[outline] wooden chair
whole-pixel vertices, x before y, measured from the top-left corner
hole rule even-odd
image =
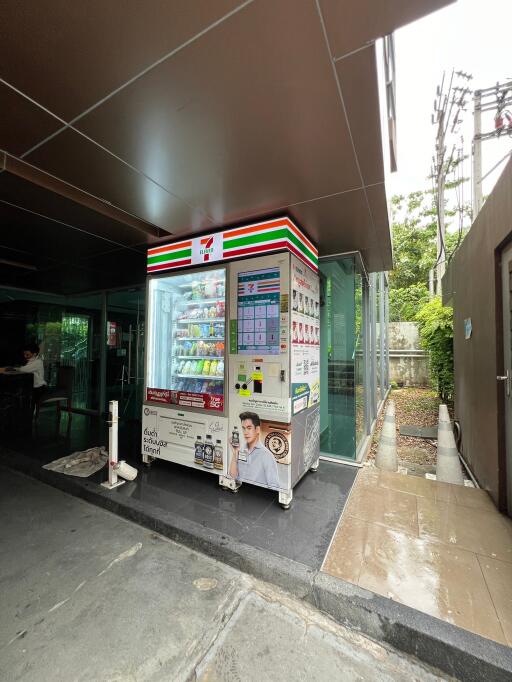
[[[44,393],[40,400],[36,403],[35,418],[38,419],[40,410],[42,406],[55,404],[57,409],[57,417],[59,422],[61,417],[62,403],[66,403],[66,411],[67,409],[69,421],[72,417],[72,404],[71,406],[75,367],[67,366],[59,366],[57,374],[57,384],[55,388],[48,388]]]

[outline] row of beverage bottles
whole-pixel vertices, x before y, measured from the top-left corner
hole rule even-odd
[[[176,345],[175,355],[180,356],[213,356],[224,357],[224,350],[225,346],[223,341],[212,342],[199,340],[200,341],[184,341]]]
[[[211,435],[206,435],[204,442],[201,436],[197,436],[194,449],[194,460],[195,464],[203,466],[210,469],[214,468],[222,470],[223,466],[223,448],[220,440],[216,440],[214,443]]]
[[[189,337],[194,338],[224,338],[224,323],[217,323],[209,322],[211,323],[199,324],[190,324],[187,326],[176,330],[176,338],[185,338]]]
[[[224,360],[205,360],[201,359],[199,360],[181,360],[176,365],[176,374],[183,374],[213,376],[224,376]]]
[[[192,379],[188,378],[186,379],[180,379],[173,383],[172,390],[189,393],[193,393],[215,395],[223,395],[223,382],[216,380],[210,381],[199,379]]]
[[[225,305],[224,301],[219,301],[214,305],[183,310],[178,317],[179,320],[186,319],[198,319],[219,318],[223,318],[225,314]]]

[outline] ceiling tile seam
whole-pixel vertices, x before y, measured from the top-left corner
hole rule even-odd
[[[111,98],[161,64],[174,56],[223,23],[246,7],[254,2],[254,0],[246,0],[227,13],[175,48],[163,56],[121,85],[82,112],[70,121],[67,125],[71,126],[98,107],[103,104]]]
[[[4,250],[12,252],[18,255],[24,256],[33,257],[34,254],[28,251],[22,249],[18,249],[11,246],[8,246],[0,242],[0,249],[4,249]],[[53,258],[49,256],[42,256],[43,259],[48,262],[58,264],[63,266],[64,262]]]
[[[350,139],[356,164],[364,194],[374,233],[377,238],[377,243],[379,243],[376,227],[367,192],[364,188],[365,184],[358,157],[345,103],[341,86],[332,53],[323,14],[318,0],[315,1],[328,53],[330,59],[334,77],[347,126]],[[380,258],[382,267],[384,270],[384,263],[382,257]],[[379,248],[379,257],[381,255]]]
[[[385,185],[384,180],[376,183],[372,183],[365,185],[325,195],[321,195],[316,197],[298,202],[290,203],[266,211],[256,211],[252,213],[245,214],[243,218],[238,221],[235,221],[231,224],[241,223],[256,217],[260,217],[266,213],[273,214],[298,206],[340,196],[370,188]],[[183,231],[174,234],[172,238],[177,238],[183,235]],[[134,246],[144,245],[147,243],[142,241]],[[149,245],[148,248],[152,248]]]
[[[115,209],[129,217],[144,222],[158,230],[162,230],[165,229],[132,213],[114,204],[106,199],[93,194],[53,174],[46,170],[41,169],[28,161],[23,160],[23,163],[37,171],[42,173],[47,176],[65,184],[70,188],[78,191],[102,203]],[[0,152],[4,154],[5,166],[3,170],[9,174],[9,170],[7,167],[7,156],[20,161],[22,159],[13,155],[6,151],[0,150]],[[113,218],[117,222],[138,231],[142,231],[135,227],[123,223],[121,219],[118,220]],[[90,210],[96,213],[100,212],[85,206]],[[75,200],[69,199],[71,201]]]
[[[37,267],[37,272],[43,272],[47,270],[51,269],[57,266],[61,266],[65,267],[70,265],[69,262],[62,260],[54,258],[44,255],[46,256],[39,256],[44,259],[45,263],[41,267]],[[24,256],[33,257],[33,253],[7,246],[3,244],[0,244],[0,248],[19,254]],[[81,269],[85,272],[89,272],[91,268],[87,268],[77,263],[73,263],[73,267]]]
[[[139,250],[136,250],[132,248],[128,249],[128,247],[123,247],[119,248],[109,249],[100,252],[93,255],[88,256],[84,256],[83,259],[85,261],[92,259],[99,258],[104,256],[110,254],[118,253],[120,251],[129,250],[131,254],[136,254],[142,257],[142,260],[145,260],[145,254]]]
[[[114,245],[122,249],[128,249],[137,253],[139,253],[139,251],[127,245],[122,244],[116,241],[88,231],[82,228],[70,224],[47,215],[38,212],[0,198],[0,203],[4,204],[52,222],[56,223],[90,237],[98,239]]]
[[[53,133],[47,138],[39,142],[24,154],[29,154],[34,151],[57,135],[83,118],[133,83],[144,76],[158,66],[191,45],[211,31],[216,28],[249,5],[255,0],[246,0],[219,18],[191,37],[164,55],[135,75],[123,83],[76,116],[68,122],[48,110],[45,110],[64,124],[63,128]],[[41,109],[46,109],[41,104]],[[17,91],[21,94],[25,96],[21,91]],[[35,100],[31,100],[36,104]]]
[[[193,205],[152,178],[147,174],[120,157],[116,154],[80,130],[74,127],[71,123],[67,123],[60,117],[51,111],[15,86],[4,79],[0,77],[0,82],[14,91],[40,109],[60,122],[65,123],[65,126],[55,132],[22,154],[19,158],[23,160],[33,152],[66,130],[71,130],[90,142],[135,172],[160,188],[178,201],[184,203],[189,209],[198,211],[212,223],[215,221],[202,209]],[[113,205],[107,200],[101,198],[100,200]],[[134,216],[140,218],[140,216]]]
[[[343,60],[365,50],[373,45],[375,41],[372,40],[362,46],[337,57],[333,57],[333,61],[336,63],[339,61]]]
[[[368,188],[384,184],[384,182],[377,182],[348,189],[326,195],[322,195],[298,202],[290,203],[287,204],[272,210],[274,212],[283,210],[310,203],[340,196],[363,190],[368,187]],[[254,216],[261,215],[261,212],[256,212],[247,216],[249,218]]]

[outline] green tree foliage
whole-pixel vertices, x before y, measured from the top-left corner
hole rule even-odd
[[[426,303],[416,315],[416,319],[419,324],[419,330],[422,347],[428,352],[430,373],[432,384],[442,401],[446,402],[453,400],[453,310],[449,307],[443,307],[440,297],[435,297]]]
[[[413,321],[418,311],[429,299],[428,288],[423,284],[411,284],[410,286],[399,288],[390,288],[389,293],[389,313],[391,321]]]
[[[405,196],[394,196],[391,201],[393,244],[395,266],[389,277],[390,297],[390,321],[414,321],[418,309],[428,301],[428,291],[429,271],[436,265],[437,243],[437,214],[432,192],[417,191]],[[460,242],[459,233],[447,231],[445,238],[445,248],[448,261]],[[456,215],[456,211],[445,210],[448,221]]]

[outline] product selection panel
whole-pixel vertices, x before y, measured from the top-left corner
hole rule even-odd
[[[288,314],[283,318],[283,311],[288,303],[289,262],[287,256],[279,257],[265,257],[238,265],[232,275],[231,284],[236,293],[236,301],[232,301],[232,319],[236,317],[233,323],[230,353],[230,391],[242,397],[262,397],[285,398],[288,394],[288,339],[289,333]],[[286,305],[283,307],[283,293],[286,298]],[[264,267],[267,261],[270,267]]]

